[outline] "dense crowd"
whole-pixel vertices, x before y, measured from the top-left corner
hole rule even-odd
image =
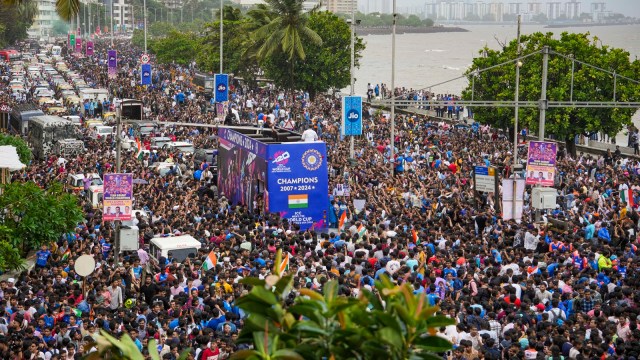
[[[535,222],[527,189],[522,221],[503,221],[492,194],[473,192],[472,168],[476,165],[498,166],[503,175],[512,174],[512,144],[502,133],[485,126],[456,126],[411,115],[398,115],[395,143],[390,145],[388,115],[365,108],[364,134],[356,140],[355,163],[348,160],[348,143],[339,137],[340,99],[322,95],[312,100],[302,92],[293,97],[270,87],[253,89],[237,82],[232,90],[232,100],[223,114],[216,115],[206,97],[198,95],[189,81],[193,68],[166,65],[154,70],[153,85],[146,88],[135,84],[138,50],[118,42],[120,72],[116,80],[108,80],[104,56],[98,54],[94,59],[66,57],[71,67],[81,72],[88,83],[109,88],[113,98],[143,99],[148,119],[197,123],[255,123],[259,121],[299,129],[312,128],[327,143],[331,191],[328,221],[334,229],[343,212],[347,215],[345,228],[328,232],[304,231],[272,214],[231,202],[216,187],[214,174],[199,172],[204,165],[188,155],[158,150],[138,160],[134,151],[124,156],[122,170],[147,181],[134,186],[136,207],[149,213],[134,220],[140,230],[140,251],[124,254],[116,265],[113,254],[114,225],[102,220],[102,210],[80,195],[86,219],[76,229],[36,253],[36,267],[0,284],[0,300],[5,311],[0,323],[0,359],[73,359],[96,349],[86,346],[101,329],[117,336],[128,333],[146,356],[148,340],[157,339],[163,359],[176,359],[181,351],[191,347],[190,359],[222,360],[244,345],[235,342],[246,315],[234,304],[248,290],[237,281],[248,276],[265,277],[270,274],[277,249],[290,252],[295,294],[302,287],[321,291],[326,279],[339,279],[341,295],[356,296],[360,288],[372,288],[375,280],[386,275],[399,284],[407,283],[458,323],[438,330],[438,334],[455,344],[447,359],[637,359],[640,355],[640,308],[640,259],[637,255],[638,197],[623,203],[619,192],[639,189],[640,164],[615,152],[601,156],[560,154],[557,160],[558,206]],[[112,172],[115,166],[114,143],[86,138],[87,152],[72,159],[47,158],[13,174],[13,181],[34,181],[45,188],[53,180],[65,181],[68,174]],[[152,236],[190,234],[204,243],[197,255],[179,263],[170,258],[153,259],[147,249]],[[206,148],[216,146],[215,134],[204,128],[176,126],[160,129],[156,135],[165,135]],[[98,269],[87,279],[85,292],[73,262],[80,254],[92,254]],[[148,166],[157,160],[176,164],[164,177]],[[221,260],[213,270],[204,271],[201,264],[212,249]],[[364,207],[354,206],[354,200],[365,200]],[[125,126],[122,136],[133,136]],[[17,101],[0,94],[5,102]],[[391,146],[397,156],[390,160]]]

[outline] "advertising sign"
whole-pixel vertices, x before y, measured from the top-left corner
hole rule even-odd
[[[108,50],[108,77],[111,78],[116,78],[117,74],[117,51],[115,50]]]
[[[94,45],[93,41],[87,41],[86,44],[86,55],[88,56],[92,56],[94,53]]]
[[[77,53],[81,53],[82,49],[82,39],[79,37],[76,38],[75,52]]]
[[[344,125],[343,128],[343,135],[348,136],[357,136],[362,135],[362,97],[358,96],[346,96],[342,98],[342,120]]]
[[[303,229],[326,227],[323,216],[328,202],[328,174],[325,142],[317,143],[290,143],[269,145],[267,160],[267,186],[269,190],[269,211],[278,212],[282,218],[286,218],[292,223],[296,223]]]
[[[151,85],[151,65],[147,63],[141,65],[141,84],[144,85]]]
[[[75,49],[76,43],[76,35],[74,34],[70,34],[69,37],[70,45],[71,49]]]
[[[553,186],[555,177],[556,167],[557,144],[552,142],[530,141],[528,151],[528,157],[526,169],[526,184],[546,186]]]
[[[502,179],[502,197],[503,221],[514,219],[519,223],[521,221],[524,201],[525,179]],[[514,193],[515,195],[515,212],[513,207],[514,203]]]
[[[474,178],[475,190],[479,192],[495,192],[496,183],[495,168],[489,167],[480,166],[476,166],[474,170]]]
[[[221,103],[219,102],[224,102],[229,100],[228,91],[229,83],[229,78],[228,74],[215,74],[215,101]]]
[[[133,174],[115,173],[104,175],[103,210],[103,220],[108,221],[120,220],[125,221],[131,220],[132,216],[131,216],[133,193]]]

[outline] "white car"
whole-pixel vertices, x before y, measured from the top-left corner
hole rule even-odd
[[[94,130],[89,136],[95,139],[103,139],[112,137],[115,133],[115,131],[114,127],[110,126],[96,126]]]

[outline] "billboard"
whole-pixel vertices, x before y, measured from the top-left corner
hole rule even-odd
[[[144,85],[151,85],[151,65],[149,64],[142,64],[141,67],[141,84]]]
[[[532,185],[553,186],[555,177],[556,167],[557,144],[551,142],[529,141],[528,154],[526,170],[526,184]]]
[[[88,56],[92,56],[94,53],[94,45],[93,41],[87,41],[86,44],[86,55]]]
[[[118,173],[104,174],[103,211],[103,220],[108,221],[119,220],[124,221],[131,220],[131,216],[133,193],[133,179],[132,174]]]
[[[323,222],[324,211],[328,202],[328,173],[325,142],[315,143],[288,143],[269,145],[267,160],[267,188],[269,192],[268,208],[270,212],[278,212],[281,217],[299,225],[301,229],[322,228],[326,226]]]
[[[229,100],[228,92],[229,90],[229,78],[228,74],[215,74],[215,101],[221,103]]]
[[[342,98],[342,113],[343,135],[348,136],[357,136],[362,135],[362,97],[358,96],[346,96]]]
[[[79,36],[76,38],[75,51],[77,53],[81,53],[82,51],[82,40]]]
[[[264,192],[266,181],[266,163],[264,159],[266,152],[266,145],[236,132],[221,128],[218,133],[220,144],[218,150],[218,188],[232,204],[240,204],[245,205],[252,209],[260,201],[259,195]]]
[[[117,51],[115,50],[108,50],[108,78],[116,78],[117,74]]]

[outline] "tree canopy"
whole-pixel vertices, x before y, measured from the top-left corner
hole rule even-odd
[[[0,146],[7,145],[14,146],[20,160],[23,164],[28,165],[32,158],[32,153],[31,149],[27,143],[23,139],[19,137],[6,134],[0,134]]]
[[[335,88],[343,88],[350,83],[350,27],[346,21],[332,13],[319,11],[303,12],[300,0],[276,0],[254,6],[245,13],[232,6],[224,6],[224,71],[251,81],[259,74],[274,81],[277,86],[307,91],[312,95]],[[219,70],[219,20],[200,25],[199,30],[184,31],[192,27],[184,24],[176,28],[165,22],[149,26],[149,48],[161,63],[175,62],[183,65],[195,60],[199,69],[213,73]],[[356,67],[365,46],[361,38],[355,36]],[[142,47],[143,37],[142,31],[134,31],[133,43]]]
[[[536,33],[521,37],[521,55],[531,54],[547,46],[553,51],[573,57],[585,65],[576,61],[573,84],[573,101],[614,101],[614,76],[584,64],[593,65],[619,75],[616,82],[615,101],[640,101],[640,85],[619,76],[640,80],[640,60],[630,61],[630,56],[627,51],[602,45],[596,37],[592,37],[588,34],[572,34],[564,32],[557,38],[551,33]],[[502,100],[513,101],[515,94],[515,62],[476,74],[477,70],[485,69],[517,58],[517,43],[514,39],[502,49],[497,51],[486,48],[480,50],[480,56],[474,59],[473,64],[466,73],[470,84],[462,93],[465,100]],[[546,115],[545,131],[559,139],[570,141],[579,133],[601,131],[613,136],[630,123],[634,109],[614,108],[567,108],[548,108]],[[547,100],[552,101],[571,101],[571,78],[572,60],[551,54],[549,58]],[[520,72],[520,86],[519,97],[520,101],[536,101],[540,99],[542,75],[542,54],[536,54],[524,60]],[[478,107],[473,109],[477,121],[505,129],[512,128],[514,119],[514,108],[494,108]],[[526,127],[533,133],[537,132],[539,120],[539,110],[535,108],[521,108],[519,115],[519,127]]]
[[[0,221],[0,241],[8,243],[16,249],[20,249],[25,253],[44,244],[50,244],[58,240],[61,235],[74,229],[79,222],[84,218],[75,196],[64,192],[61,184],[55,183],[46,189],[42,189],[33,182],[15,182],[2,185],[2,196],[0,196],[0,208],[5,211],[5,215]]]

